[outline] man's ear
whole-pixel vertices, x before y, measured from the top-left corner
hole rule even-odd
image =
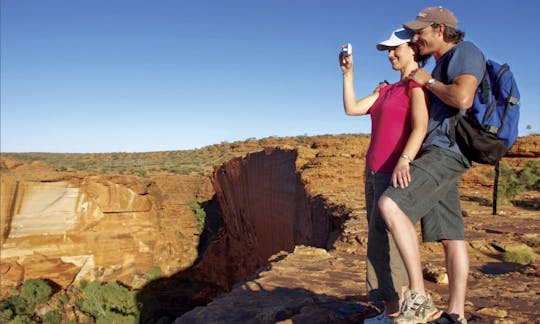
[[[444,35],[446,28],[446,26],[441,24],[437,27],[438,29],[438,31],[442,38],[443,37],[444,39]]]

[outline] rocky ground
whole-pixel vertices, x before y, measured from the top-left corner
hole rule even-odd
[[[363,162],[356,157],[364,155],[365,143],[357,140],[355,149],[349,150],[342,147],[351,144],[346,141],[320,141],[311,146],[318,150],[315,156],[305,152],[299,156],[303,180],[312,195],[322,194],[330,204],[344,206],[349,210],[349,218],[343,226],[343,232],[328,250],[299,246],[291,253],[281,253],[272,257],[270,266],[261,269],[248,280],[237,285],[230,293],[222,295],[205,307],[199,307],[177,319],[176,323],[361,323],[365,317],[373,314],[373,308],[367,306],[365,291],[365,261],[366,235],[365,208],[363,200],[362,176]],[[503,252],[514,246],[521,246],[540,236],[540,192],[530,192],[522,197],[522,208],[510,204],[498,205],[498,215],[492,215],[492,167],[476,165],[464,178],[461,185],[462,202],[471,268],[467,293],[466,314],[470,323],[540,323],[540,276],[538,259],[526,265],[502,261]],[[439,244],[425,244],[421,247],[427,287],[439,307],[444,309],[448,296],[448,286],[445,281],[444,254]],[[517,153],[514,158],[505,158],[505,163],[521,168],[525,160]],[[535,146],[526,151],[538,150],[538,141]],[[540,251],[537,243],[534,251],[537,256]]]
[[[375,311],[367,305],[365,289],[365,258],[367,238],[363,184],[364,157],[370,139],[366,136],[343,135],[305,138],[300,146],[298,140],[272,139],[234,144],[234,155],[241,157],[268,147],[297,151],[296,170],[309,198],[316,197],[325,204],[322,209],[333,209],[342,215],[344,220],[336,236],[329,239],[326,249],[300,245],[290,250],[274,254],[267,265],[257,270],[249,278],[238,283],[227,293],[221,294],[205,307],[198,307],[177,318],[176,323],[359,323]],[[476,165],[463,179],[461,185],[462,202],[471,267],[467,295],[466,312],[470,323],[540,323],[540,281],[538,240],[540,236],[540,192],[534,191],[519,196],[516,204],[500,204],[497,215],[492,215],[492,167]],[[194,231],[193,216],[188,206],[190,200],[205,201],[211,198],[213,193],[208,174],[182,176],[163,173],[148,173],[146,178],[159,193],[156,197],[161,217],[161,228],[168,229],[177,226]],[[444,254],[439,244],[425,244],[421,246],[427,286],[437,305],[443,309],[448,295],[444,272]],[[58,180],[59,175],[37,162],[27,165],[4,161],[2,174],[27,181],[48,182]],[[521,170],[527,161],[540,159],[540,134],[520,139],[504,162],[515,169]],[[503,253],[513,247],[531,245],[536,259],[526,264],[521,264],[503,261]],[[191,242],[184,250],[172,247],[168,255],[185,256],[185,262],[195,259],[196,246]],[[21,242],[38,243],[39,238],[19,238]],[[29,269],[22,269],[16,278],[24,279]],[[178,260],[162,260],[164,264],[181,262]],[[3,279],[10,272],[2,267]],[[167,237],[169,231],[165,231],[158,236]],[[73,175],[62,174],[61,180]],[[193,242],[192,234],[185,236]],[[181,225],[189,219],[189,226]]]

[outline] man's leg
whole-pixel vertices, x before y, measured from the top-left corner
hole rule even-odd
[[[442,243],[443,244],[446,256],[446,264],[449,281],[449,303],[447,312],[450,314],[458,314],[460,319],[464,318],[464,308],[467,285],[469,270],[469,260],[466,245],[464,240],[443,240]]]
[[[440,192],[442,199],[434,206],[430,212],[434,217],[425,218],[422,220],[423,224],[423,235],[424,241],[431,242],[441,242],[445,250],[446,267],[449,280],[449,298],[447,314],[457,314],[460,319],[464,318],[464,307],[469,269],[469,259],[465,241],[464,240],[464,226],[461,209],[459,189],[459,181],[457,180],[453,183],[449,183],[446,193]]]

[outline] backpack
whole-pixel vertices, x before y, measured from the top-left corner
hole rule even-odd
[[[471,160],[480,163],[494,165],[501,159],[512,146],[518,137],[518,128],[520,101],[520,96],[514,76],[507,64],[500,64],[487,59],[484,75],[477,89],[472,107],[463,114],[457,113],[450,119],[451,145],[457,142],[463,154]]]
[[[492,211],[493,216],[497,214],[497,200],[499,169],[499,161],[514,144],[518,136],[518,128],[520,101],[520,96],[514,76],[507,64],[500,64],[488,59],[486,63],[486,69],[483,77],[477,89],[472,107],[463,114],[457,112],[455,116],[450,118],[450,135],[451,145],[457,142],[463,154],[471,160],[483,164],[495,165],[495,170]]]

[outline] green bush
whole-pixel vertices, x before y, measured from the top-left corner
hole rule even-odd
[[[138,313],[138,308],[137,308],[135,292],[131,291],[127,287],[122,286],[115,282],[110,282],[101,287],[103,299],[107,308],[117,313],[128,315],[134,315]]]
[[[111,311],[107,310],[104,315],[96,319],[96,324],[108,324],[112,323],[119,324],[131,324],[136,323],[138,322],[136,317],[132,315],[125,315],[121,314]]]
[[[50,285],[45,281],[41,279],[27,279],[23,284],[19,296],[26,300],[30,304],[32,309],[38,304],[44,302],[48,300],[52,293],[52,289]]]
[[[506,163],[502,161],[499,165],[500,174],[498,191],[501,204],[512,202],[518,198],[523,192],[531,190],[540,190],[540,160],[530,160],[521,171],[514,170]]]
[[[499,202],[503,204],[507,204],[514,200],[518,194],[524,190],[524,186],[519,183],[517,172],[511,168],[505,162],[500,162],[499,167],[499,175],[498,192]]]
[[[0,323],[8,323],[14,316],[15,315],[13,310],[9,308],[5,308],[5,309],[0,310]]]
[[[35,324],[35,322],[31,320],[31,318],[26,315],[18,315],[9,323],[12,324]]]
[[[81,287],[82,289],[82,299],[78,300],[76,304],[80,310],[89,314],[95,318],[105,315],[105,311],[103,299],[101,295],[101,283],[97,282],[91,282],[89,283],[82,283]]]
[[[61,321],[62,319],[60,315],[54,311],[50,311],[46,313],[43,318],[43,323],[46,324],[61,324]]]
[[[540,247],[540,234],[533,234],[526,236],[525,240],[526,240],[527,245],[531,247]]]
[[[511,262],[520,264],[524,265],[529,264],[534,260],[534,253],[532,249],[528,246],[524,245],[519,246],[511,247],[506,250],[503,255],[503,260],[506,262]]]
[[[47,282],[41,279],[27,279],[22,285],[18,295],[11,296],[2,304],[0,312],[0,323],[24,323],[31,322],[30,318],[35,312],[36,305],[47,302],[52,293],[52,288]]]
[[[162,271],[160,267],[158,266],[154,266],[146,273],[146,277],[150,280],[154,280],[160,278],[162,275]]]
[[[520,173],[519,178],[520,182],[522,182],[528,190],[540,190],[540,160],[531,160],[527,162],[524,168]]]
[[[197,201],[192,200],[188,202],[188,205],[193,212],[194,213],[197,224],[197,228],[201,233],[203,230],[204,226],[206,217],[206,213],[205,211]]]
[[[95,318],[97,323],[135,323],[139,316],[139,311],[137,307],[135,292],[131,291],[127,288],[115,282],[110,282],[103,285],[98,282],[92,282],[84,285],[81,289],[81,298],[76,303],[80,310],[89,314]]]
[[[28,315],[32,314],[34,307],[27,300],[17,295],[13,296],[10,296],[7,300],[3,308],[4,309],[8,309],[12,310],[13,315]]]

